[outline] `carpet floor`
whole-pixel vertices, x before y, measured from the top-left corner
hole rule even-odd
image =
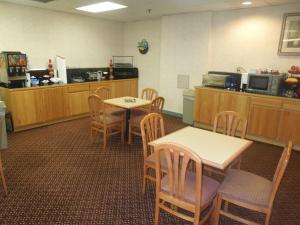
[[[26,131],[8,134],[9,149],[2,151],[2,156],[9,193],[5,195],[0,185],[0,224],[92,224],[115,225],[143,225],[154,224],[155,188],[150,184],[145,195],[142,194],[142,169],[143,165],[142,146],[140,137],[134,138],[132,146],[120,144],[120,139],[117,135],[110,140],[106,151],[103,151],[100,138],[92,143],[89,138],[89,118],[84,118]],[[294,151],[287,170],[276,197],[272,214],[271,225],[293,225],[300,224],[300,153]],[[255,143],[243,154],[242,169],[246,170],[271,179],[283,148],[261,143]],[[169,116],[165,116],[167,134],[171,132],[185,126],[179,119]],[[183,225],[188,223],[170,216],[165,213],[161,213],[161,224],[169,225],[174,224]],[[260,220],[262,216],[232,206],[228,207],[236,213]],[[222,218],[220,225],[239,224],[230,220]]]

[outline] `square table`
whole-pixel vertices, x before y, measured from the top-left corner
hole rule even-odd
[[[130,118],[130,109],[136,108],[138,107],[145,106],[149,105],[149,109],[150,109],[152,101],[139,98],[138,98],[127,96],[123,97],[108,99],[104,100],[104,103],[115,106],[123,108],[127,109],[126,110],[126,130],[125,135],[127,139],[128,136],[128,121]]]
[[[170,143],[174,143],[182,145],[188,148],[198,155],[201,159],[203,164],[216,168],[223,170],[229,165],[249,147],[253,142],[248,140],[242,139],[213,132],[197,128],[191,127],[185,127],[149,143],[149,145],[154,146],[157,144],[169,142]]]

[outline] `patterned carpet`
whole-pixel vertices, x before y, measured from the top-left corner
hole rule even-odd
[[[154,186],[150,185],[146,194],[142,195],[142,146],[140,138],[135,138],[131,146],[121,144],[118,136],[112,138],[106,151],[102,151],[100,142],[90,142],[89,135],[89,118],[76,120],[17,133],[9,134],[9,149],[4,151],[2,155],[9,191],[7,197],[0,186],[0,224],[92,224],[115,225],[144,225],[153,224],[155,191]],[[300,224],[300,215],[299,211],[300,205],[300,152],[294,152],[288,168],[275,201],[271,223],[273,225],[293,225]],[[265,144],[256,143],[244,153],[242,168],[268,178],[272,177],[281,153],[281,148]],[[180,120],[172,117],[166,117],[167,133],[185,126]],[[161,224],[169,225],[174,224],[189,224],[163,213]],[[255,214],[231,207],[235,212],[260,218]],[[222,219],[221,225],[238,224],[228,220]]]

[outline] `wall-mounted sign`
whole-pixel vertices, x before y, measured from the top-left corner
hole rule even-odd
[[[139,43],[138,41],[138,46],[137,46],[140,53],[142,54],[146,54],[148,52],[149,48],[149,47],[148,43],[146,39],[142,39]]]

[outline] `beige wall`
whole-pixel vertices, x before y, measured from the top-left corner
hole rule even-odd
[[[237,66],[242,66],[247,70],[257,68],[268,68],[277,69],[283,72],[287,72],[287,70],[292,65],[300,65],[300,57],[296,57],[278,56],[277,53],[281,30],[283,14],[289,12],[300,12],[300,4],[293,4],[291,5],[267,7],[252,9],[248,9],[228,11],[214,13],[212,23],[212,51],[211,53],[212,59],[210,67],[212,69],[220,70],[235,71]]]
[[[159,76],[155,76],[150,80],[142,83],[140,88],[147,87],[159,87],[159,93],[166,98],[165,109],[173,112],[182,113],[182,90],[177,89],[177,74],[184,74],[190,75],[190,87],[201,84],[202,80],[202,75],[209,70],[213,70],[236,71],[237,66],[241,66],[248,70],[254,68],[271,68],[286,72],[291,65],[300,65],[300,57],[296,56],[290,57],[277,55],[278,44],[280,36],[283,14],[290,12],[300,12],[300,4],[292,4],[288,5],[225,11],[209,13],[204,12],[183,14],[162,17],[160,22],[149,25],[146,20],[138,23],[145,29],[150,31],[144,34],[144,38],[151,40],[152,32],[160,30],[161,37],[160,42],[160,48],[156,46],[159,41],[156,38],[154,42],[149,41],[150,45],[150,52],[154,47],[156,54],[147,56],[136,55],[135,60],[138,61],[142,58],[147,59],[145,63],[139,65],[140,71],[159,71]],[[142,27],[137,27],[135,23],[127,23],[125,27],[125,33],[138,34]],[[126,45],[131,42],[136,43],[140,36],[130,35],[130,41],[127,34],[125,37],[125,48],[128,54],[133,53]],[[160,63],[156,62],[159,57]],[[157,51],[161,51],[159,55]],[[145,74],[141,73],[141,77]]]
[[[54,59],[56,55],[65,56],[69,67],[96,67],[107,66],[112,55],[123,55],[123,23],[101,20],[79,15],[57,12],[36,8],[4,3],[0,3],[0,51],[22,51],[28,55],[29,63],[29,68],[45,68],[49,58]]]
[[[161,19],[151,20],[137,22],[127,23],[125,24],[124,33],[124,55],[130,55],[134,56],[134,64],[139,70],[139,95],[141,94],[141,90],[146,87],[151,87],[159,90],[160,70],[160,60],[161,26]],[[139,53],[137,48],[138,42],[144,38],[148,40],[149,46],[150,44],[148,53],[143,55]]]

